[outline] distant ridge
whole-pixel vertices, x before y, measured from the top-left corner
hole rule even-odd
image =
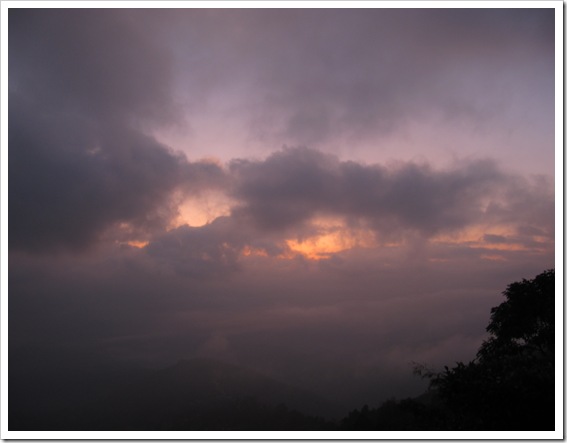
[[[155,371],[131,382],[105,386],[102,394],[81,411],[72,411],[73,423],[66,423],[63,418],[52,425],[58,429],[91,430],[314,430],[331,429],[333,425],[322,417],[328,417],[336,411],[330,402],[304,390],[293,387],[250,369],[212,359],[198,358],[199,359],[180,360],[174,365]]]
[[[307,414],[328,416],[333,414],[336,408],[332,405],[330,401],[306,390],[292,386],[272,378],[256,370],[208,358],[197,358],[193,359],[181,359],[174,365],[158,371],[147,378],[164,390],[174,389],[178,395],[187,394],[206,403],[214,398],[229,401],[244,398],[252,398],[263,404],[276,406],[280,404]]]

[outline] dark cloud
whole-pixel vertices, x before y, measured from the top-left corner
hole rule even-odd
[[[50,250],[60,248],[82,249],[92,244],[107,229],[120,223],[130,224],[130,229],[150,230],[165,225],[175,210],[168,206],[168,194],[180,180],[185,161],[143,131],[142,125],[151,125],[170,120],[175,114],[175,104],[171,97],[168,53],[158,46],[145,26],[121,10],[10,9],[9,93],[9,175],[10,197],[9,205],[10,247],[32,250]]]
[[[175,117],[175,103],[172,97],[171,78],[171,61],[168,50],[159,43],[151,26],[126,10],[114,9],[10,9],[9,14],[9,48],[10,90],[33,100],[33,104],[44,112],[61,109],[68,113],[91,117],[98,122],[151,122],[168,120]]]
[[[336,179],[338,162],[335,157],[305,148],[288,149],[273,154],[264,161],[236,160],[231,163],[229,169],[235,180],[234,196],[245,204],[232,211],[238,216],[251,217],[253,221],[266,228],[282,228],[305,221],[319,210],[332,204],[333,197],[337,194],[333,191],[342,187]]]
[[[185,224],[153,240],[146,248],[149,255],[179,273],[184,275],[202,278],[209,278],[214,275],[219,276],[238,268],[237,262],[242,249],[247,243],[246,233],[239,229],[231,219],[226,217],[219,217],[211,223],[201,227],[191,227]]]
[[[150,230],[166,223],[173,209],[168,206],[168,193],[180,179],[182,160],[152,138],[130,128],[116,127],[93,128],[94,123],[82,120],[80,116],[61,115],[56,109],[49,115],[39,115],[35,108],[19,104],[16,97],[10,97],[9,210],[10,248],[22,248],[32,250],[49,250],[61,247],[79,249],[89,246],[108,228],[119,223],[128,223],[138,228]]]
[[[230,184],[230,180],[222,166],[219,164],[204,160],[203,161],[193,162],[187,162],[184,168],[184,178],[183,182],[186,187],[187,191],[193,194],[198,194],[203,191],[218,190],[225,191]]]
[[[233,195],[239,202],[232,211],[234,216],[248,219],[262,229],[280,230],[301,224],[318,215],[331,215],[344,217],[353,221],[362,220],[381,234],[387,235],[407,231],[414,231],[426,237],[438,233],[461,229],[473,224],[484,222],[514,222],[513,218],[540,224],[553,215],[553,194],[550,184],[532,183],[504,173],[491,161],[467,162],[445,170],[436,170],[427,164],[401,163],[389,165],[366,165],[350,161],[342,162],[334,156],[306,148],[287,148],[270,156],[264,161],[237,160],[231,163],[229,169],[234,178]],[[531,214],[533,207],[530,201],[540,209],[535,215]]]

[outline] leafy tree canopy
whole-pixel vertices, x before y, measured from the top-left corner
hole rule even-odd
[[[465,430],[552,430],[554,426],[554,297],[555,291],[554,270],[547,270],[533,279],[510,284],[504,293],[506,301],[491,310],[490,322],[486,330],[492,335],[482,345],[475,360],[467,364],[459,363],[453,368],[445,367],[445,371],[432,377],[432,384],[447,407],[447,426],[452,429]]]
[[[524,280],[510,284],[503,294],[507,300],[491,310],[491,320],[486,330],[492,335],[490,339],[484,342],[479,352],[479,358],[489,358],[495,354],[505,352],[524,352],[537,351],[544,355],[549,356],[553,354],[555,329],[554,312],[554,297],[555,287],[554,270],[546,270],[532,280]]]

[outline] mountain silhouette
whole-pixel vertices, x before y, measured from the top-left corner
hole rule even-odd
[[[315,430],[332,429],[332,423],[320,417],[335,414],[337,409],[328,401],[305,390],[293,387],[250,369],[209,359],[181,360],[175,365],[127,380],[123,375],[117,382],[101,384],[96,395],[87,400],[79,398],[73,399],[55,416],[41,422],[41,430],[156,430],[162,431],[171,430]],[[24,430],[39,430],[32,423],[14,422]]]

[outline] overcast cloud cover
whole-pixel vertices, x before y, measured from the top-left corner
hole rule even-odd
[[[162,367],[184,357],[208,356],[252,367],[356,406],[422,392],[424,385],[410,375],[412,360],[437,367],[472,358],[483,338],[491,307],[499,304],[506,285],[554,266],[554,10],[507,9],[333,10],[328,9],[248,10],[133,10],[11,9],[9,15],[9,289],[10,360],[17,370],[33,370],[35,358],[65,367],[82,360],[115,361]]]

